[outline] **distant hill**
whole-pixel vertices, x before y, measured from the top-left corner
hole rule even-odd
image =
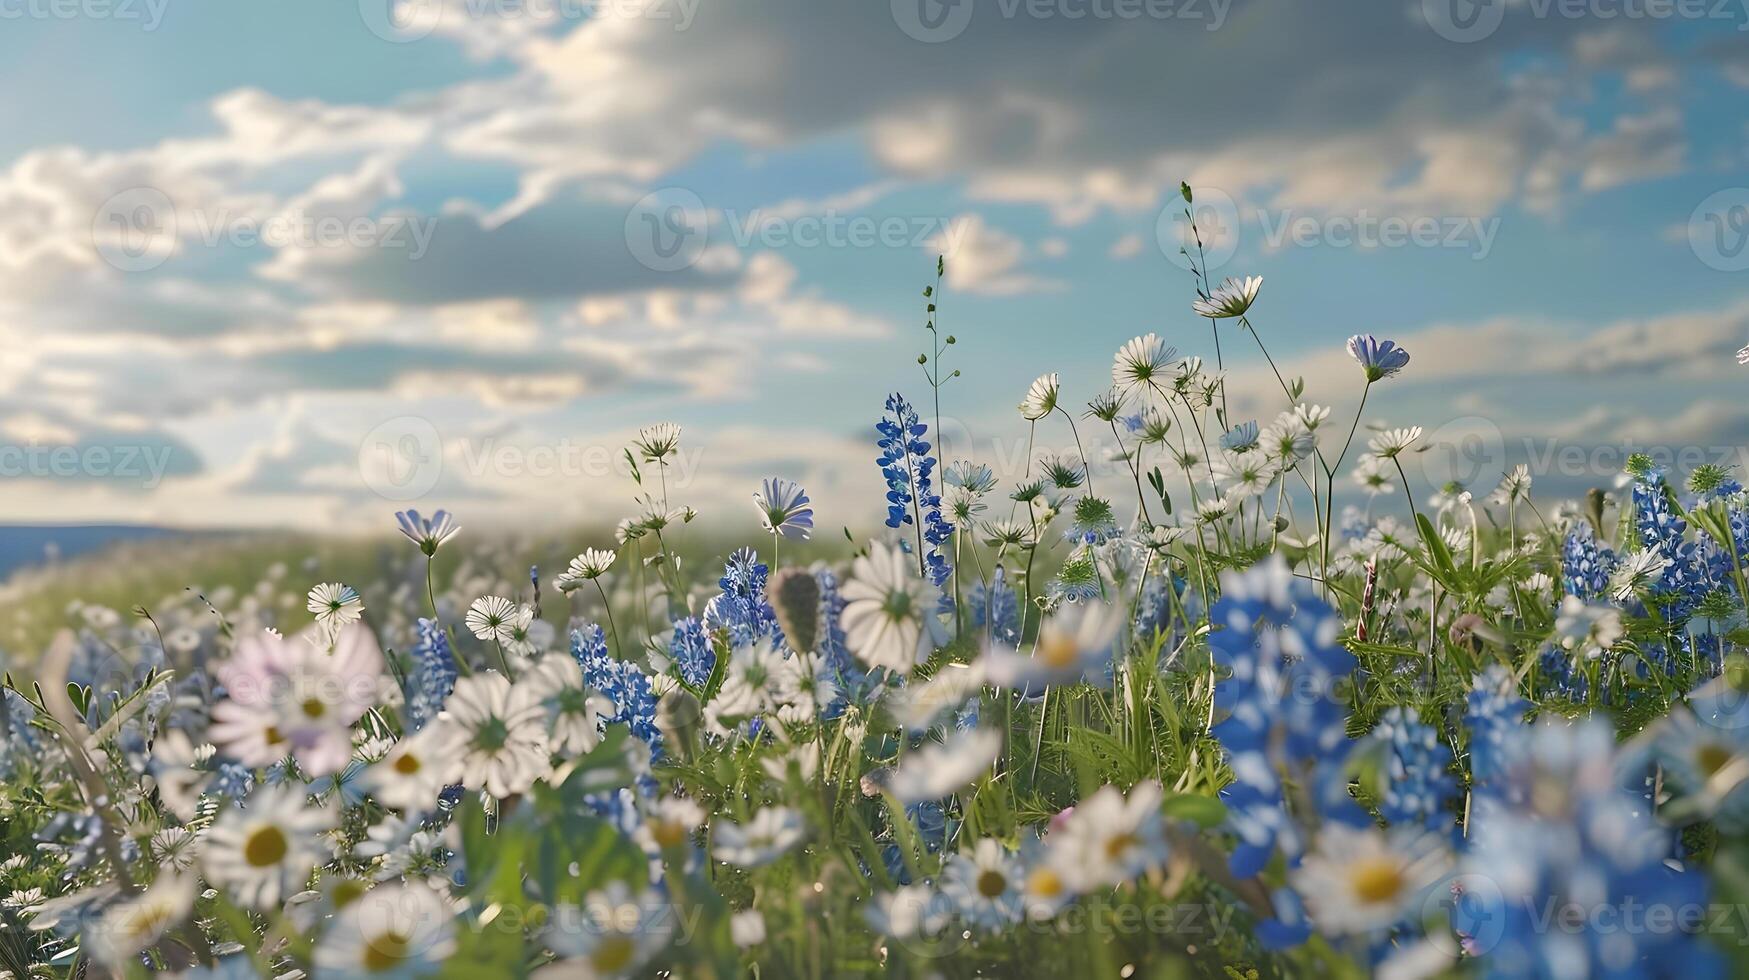
[[[0,525],[0,580],[4,580],[18,569],[42,565],[54,560],[70,558],[100,549],[116,542],[154,538],[191,536],[199,533],[175,529],[136,525],[79,525],[61,526],[39,525]]]

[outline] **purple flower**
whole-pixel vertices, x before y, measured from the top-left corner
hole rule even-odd
[[[1409,363],[1410,355],[1390,340],[1381,341],[1370,335],[1353,335],[1347,342],[1347,351],[1363,368],[1369,383],[1392,377]]]

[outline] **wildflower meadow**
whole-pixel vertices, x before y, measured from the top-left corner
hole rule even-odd
[[[1673,473],[1634,455],[1616,480],[1575,502],[1546,498],[1522,465],[1472,487],[1427,485],[1422,427],[1377,424],[1365,397],[1418,370],[1417,352],[1370,333],[1325,338],[1350,359],[1334,393],[1274,371],[1268,289],[1260,277],[1212,280],[1192,248],[1184,299],[1112,354],[1109,376],[1042,374],[1014,396],[1025,432],[1075,452],[1027,452],[1019,473],[941,447],[937,433],[965,363],[927,288],[918,386],[870,405],[858,500],[821,499],[783,472],[750,483],[738,499],[689,499],[668,473],[690,433],[654,422],[624,449],[627,509],[581,539],[543,542],[560,564],[472,530],[465,509],[383,507],[374,556],[342,580],[325,563],[245,554],[246,582],[215,589],[176,577],[115,605],[75,601],[33,649],[6,649],[0,725],[0,975],[12,977],[830,977],[1710,977],[1749,969],[1749,491],[1722,466]],[[1229,414],[1225,357],[1260,353],[1279,403],[1261,419]],[[718,549],[711,527],[752,514],[763,532]]]

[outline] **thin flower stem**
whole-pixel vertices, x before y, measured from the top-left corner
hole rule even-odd
[[[611,604],[598,577],[590,579],[595,585],[602,600],[606,617],[613,637],[615,655],[618,659],[625,660],[623,646],[619,639],[612,611]]]

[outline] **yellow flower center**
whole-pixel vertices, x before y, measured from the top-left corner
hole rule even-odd
[[[300,706],[304,715],[311,719],[321,719],[326,713],[326,707],[319,699],[311,697],[304,700]]]
[[[656,820],[651,823],[651,836],[661,849],[667,849],[679,846],[686,841],[686,829],[680,822],[669,820]]]
[[[1062,894],[1064,890],[1064,885],[1059,875],[1053,870],[1047,867],[1042,867],[1034,870],[1028,878],[1028,891],[1035,895],[1046,898],[1054,898]]]
[[[1706,743],[1698,747],[1695,756],[1695,762],[1705,776],[1712,777],[1732,761],[1733,755],[1727,748],[1716,743]]]
[[[1107,858],[1116,859],[1120,857],[1137,844],[1137,840],[1134,834],[1126,831],[1112,836],[1106,841],[1104,850]]]
[[[397,757],[392,766],[394,771],[403,775],[411,775],[420,771],[422,764],[418,757],[410,752]]]
[[[992,870],[986,870],[978,876],[976,883],[977,890],[983,897],[993,899],[1003,894],[1007,889],[1007,880],[1000,872]]]
[[[363,959],[363,964],[366,970],[372,972],[384,972],[395,968],[408,958],[410,951],[409,938],[398,931],[392,930],[372,937],[368,942]]]
[[[1077,659],[1078,649],[1073,637],[1052,629],[1042,638],[1038,650],[1038,659],[1049,667],[1063,669],[1073,666]]]
[[[250,866],[261,868],[274,866],[284,859],[289,850],[289,842],[284,832],[276,826],[265,826],[256,830],[247,837],[243,849],[243,857]]]
[[[590,957],[591,964],[598,970],[605,973],[613,973],[625,970],[631,965],[635,951],[635,945],[630,938],[622,935],[603,936]]]
[[[1351,886],[1355,895],[1365,902],[1372,903],[1385,902],[1399,895],[1406,883],[1400,868],[1396,863],[1386,858],[1373,857],[1362,859],[1353,865],[1349,873]]]

